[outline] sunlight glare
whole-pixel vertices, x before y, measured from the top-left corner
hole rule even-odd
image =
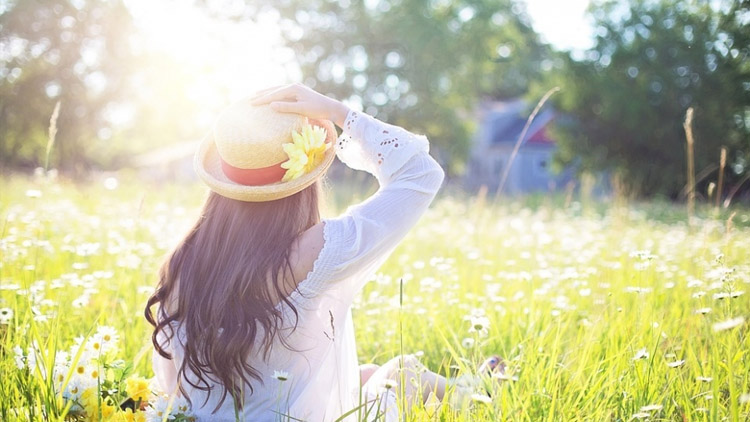
[[[126,4],[133,15],[138,31],[133,40],[137,47],[149,53],[167,56],[179,65],[182,75],[161,75],[167,78],[180,77],[179,85],[187,99],[199,105],[201,111],[199,119],[201,125],[210,123],[213,118],[213,112],[227,103],[247,96],[262,88],[297,81],[300,77],[298,68],[293,63],[293,51],[283,46],[275,16],[271,14],[258,16],[257,22],[235,21],[210,16],[203,10],[186,2],[172,1],[126,0]]]

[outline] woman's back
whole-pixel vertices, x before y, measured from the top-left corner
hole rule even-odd
[[[274,335],[267,337],[263,326],[254,322],[255,336],[245,360],[261,377],[242,389],[243,404],[239,414],[235,414],[235,404],[230,395],[219,405],[223,384],[210,374],[197,374],[185,361],[188,350],[211,333],[186,330],[180,318],[170,322],[180,341],[168,341],[165,333],[158,331],[157,339],[175,359],[169,360],[154,354],[154,370],[162,386],[169,390],[175,388],[179,377],[182,389],[190,399],[196,416],[209,420],[277,420],[281,414],[308,421],[331,421],[367,402],[359,411],[382,405],[367,391],[361,394],[357,356],[350,307],[355,296],[426,209],[442,183],[443,172],[427,153],[427,139],[357,112],[349,112],[342,126],[344,133],[336,142],[336,153],[343,162],[354,169],[368,171],[376,176],[381,186],[377,193],[364,202],[350,208],[340,216],[314,225],[295,241],[288,256],[290,274],[276,291],[281,299],[272,303],[281,320]],[[192,384],[201,375],[208,381],[208,391]],[[184,302],[177,298],[178,308],[184,309]],[[184,377],[176,375],[184,366]],[[221,339],[222,333],[215,333],[214,338]],[[248,321],[235,321],[241,325]]]

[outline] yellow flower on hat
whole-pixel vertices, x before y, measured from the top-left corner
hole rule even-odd
[[[325,142],[326,138],[326,130],[320,127],[308,124],[303,127],[301,132],[293,131],[292,136],[293,142],[282,145],[284,150],[290,159],[281,164],[281,168],[288,169],[282,179],[283,182],[291,181],[307,173],[315,168],[323,161],[326,151],[331,145]]]

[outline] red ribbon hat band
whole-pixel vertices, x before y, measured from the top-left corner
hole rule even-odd
[[[222,172],[231,180],[236,183],[249,186],[259,186],[274,183],[281,181],[286,171],[285,169],[281,167],[281,163],[266,167],[254,169],[244,169],[235,167],[221,159]]]

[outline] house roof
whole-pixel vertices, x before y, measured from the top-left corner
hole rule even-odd
[[[527,102],[520,99],[506,101],[494,101],[486,105],[483,125],[489,130],[488,138],[489,144],[515,143],[521,135],[531,111]],[[531,124],[525,136],[524,143],[542,145],[547,144],[551,145],[556,142],[548,136],[547,128],[557,115],[556,111],[549,107],[544,107],[537,115]]]

